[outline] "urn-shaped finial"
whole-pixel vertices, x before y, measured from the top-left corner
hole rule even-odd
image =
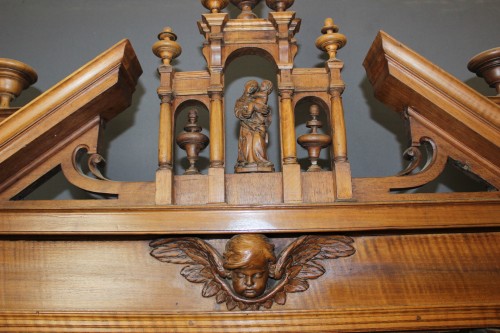
[[[311,162],[311,164],[307,171],[310,172],[316,172],[321,171],[321,167],[317,163],[322,149],[330,145],[331,141],[331,137],[329,135],[318,133],[317,129],[322,127],[322,122],[318,119],[319,113],[319,109],[318,105],[312,104],[309,111],[310,113],[311,119],[306,123],[306,127],[310,128],[312,132],[300,136],[297,141],[302,147],[308,151],[309,159]]]
[[[230,0],[201,0],[202,5],[206,8],[209,9],[211,13],[218,13],[228,5],[229,1]]]
[[[164,65],[170,65],[171,61],[176,58],[181,54],[182,50],[181,46],[176,42],[177,37],[170,27],[165,27],[163,31],[159,33],[158,37],[159,41],[154,44],[152,48],[153,53],[158,57],[161,58]]]
[[[500,96],[500,47],[496,47],[482,52],[478,54],[471,59],[468,64],[468,69],[474,73],[478,76],[483,78],[487,82],[490,87],[495,88],[498,96]]]
[[[190,164],[189,168],[185,171],[184,175],[192,175],[199,174],[199,170],[195,166],[197,160],[200,152],[208,146],[209,140],[207,136],[201,133],[202,129],[197,123],[198,119],[198,115],[197,110],[194,108],[189,110],[188,115],[188,122],[184,128],[184,132],[177,136],[176,141],[180,148],[186,151],[187,157]]]
[[[266,3],[269,8],[278,12],[286,11],[288,8],[292,6],[295,0],[266,0]]]
[[[241,19],[253,19],[257,18],[257,15],[252,11],[255,6],[262,0],[231,0],[231,3],[239,8],[241,11],[240,15],[236,18]]]
[[[332,18],[327,18],[321,31],[323,35],[317,38],[316,43],[317,48],[324,51],[328,53],[329,57],[329,61],[336,61],[336,54],[339,49],[346,45],[347,39],[344,34],[338,33],[339,29],[337,25],[335,25]]]
[[[22,62],[16,60],[4,58],[0,58],[0,108],[9,108],[12,100],[20,95],[22,91],[26,89],[37,81],[38,76],[33,68]]]

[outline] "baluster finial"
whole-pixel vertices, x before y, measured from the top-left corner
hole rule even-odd
[[[202,133],[201,134],[202,129],[197,123],[198,119],[198,115],[197,110],[193,108],[189,110],[188,115],[188,122],[184,128],[184,132],[177,137],[176,141],[180,148],[186,151],[188,160],[190,164],[189,168],[185,171],[184,175],[191,175],[200,174],[199,170],[195,166],[197,160],[200,152],[205,149],[209,142],[208,137]]]
[[[209,9],[211,13],[218,13],[228,5],[229,1],[230,0],[201,0],[202,5],[206,8]]]
[[[294,1],[295,0],[266,0],[266,3],[269,8],[278,12],[286,11],[287,9],[293,5]]]
[[[253,19],[257,18],[257,15],[252,11],[255,6],[262,0],[231,0],[231,3],[236,6],[242,11],[238,17],[236,18],[241,19]]]
[[[329,57],[329,61],[336,61],[336,54],[338,50],[347,44],[347,39],[344,34],[338,33],[339,29],[337,25],[335,25],[332,18],[327,18],[321,31],[323,35],[317,38],[316,43],[317,48],[324,51],[328,53]]]
[[[496,47],[482,52],[478,54],[471,59],[468,64],[468,69],[479,77],[482,77],[487,83],[490,87],[495,88],[498,96],[500,96],[500,47]]]
[[[0,58],[0,108],[9,108],[12,100],[19,96],[24,89],[26,89],[37,81],[37,74],[33,68],[22,62],[16,60],[4,58]]]
[[[171,61],[176,58],[181,54],[182,50],[181,46],[176,42],[177,36],[170,27],[165,27],[163,31],[159,33],[158,37],[159,41],[154,44],[152,48],[153,52],[157,57],[161,58],[164,65],[170,65]]]
[[[317,163],[322,149],[330,145],[331,141],[331,137],[328,135],[320,133],[319,134],[317,130],[323,126],[322,122],[318,119],[319,113],[319,108],[317,104],[312,104],[309,111],[312,119],[306,123],[306,127],[310,128],[312,132],[300,136],[297,141],[302,147],[308,151],[309,159],[311,162],[311,164],[307,171],[310,172],[316,172],[321,171],[321,167]]]

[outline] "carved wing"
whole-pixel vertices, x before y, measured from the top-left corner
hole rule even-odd
[[[274,278],[286,281],[281,289],[275,293],[274,301],[281,305],[285,304],[287,293],[303,292],[309,288],[309,280],[317,279],[326,272],[325,268],[321,265],[320,261],[326,259],[335,259],[341,257],[346,257],[355,253],[355,248],[350,244],[354,242],[350,237],[344,236],[303,236],[293,242],[280,254],[279,258],[274,267]]]
[[[205,297],[217,296],[217,302],[222,303],[226,299],[226,293],[222,287],[220,277],[224,278],[228,275],[223,267],[222,260],[220,256],[214,248],[209,244],[200,239],[191,237],[179,238],[162,239],[153,241],[149,244],[153,249],[150,254],[155,258],[163,262],[178,264],[186,264],[187,266],[183,267],[180,274],[189,281],[195,283],[205,283],[201,294]],[[223,296],[224,300],[219,302]]]

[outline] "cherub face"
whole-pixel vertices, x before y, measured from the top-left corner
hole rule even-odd
[[[232,271],[232,283],[234,291],[238,294],[247,298],[255,298],[263,294],[266,289],[269,273],[265,264],[261,266],[245,268],[239,268]]]

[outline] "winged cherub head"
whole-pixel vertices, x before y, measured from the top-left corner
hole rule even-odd
[[[266,289],[268,279],[270,275],[270,265],[276,263],[276,258],[274,252],[274,245],[265,236],[257,234],[241,234],[233,237],[227,242],[224,255],[224,268],[230,271],[233,289],[236,293],[247,298],[255,298],[263,294]]]

